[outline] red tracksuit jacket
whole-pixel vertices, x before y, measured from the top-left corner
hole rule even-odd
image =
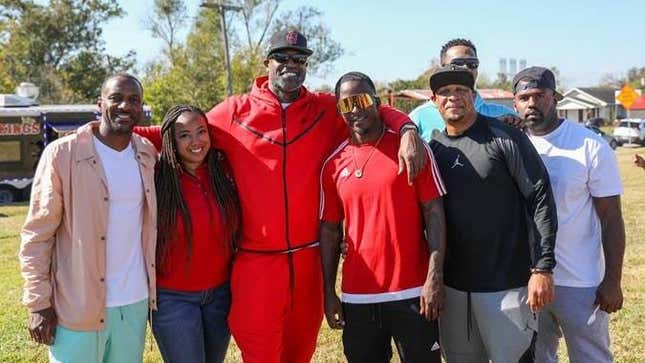
[[[242,249],[262,251],[280,251],[307,245],[317,240],[319,195],[319,177],[323,162],[336,146],[348,137],[348,127],[336,109],[336,98],[331,94],[309,92],[304,86],[296,100],[284,110],[275,95],[268,89],[268,77],[256,78],[251,93],[230,97],[207,113],[209,124],[215,127],[213,137],[215,146],[226,153],[236,180],[242,206],[242,237],[240,243]],[[387,106],[380,106],[379,110],[394,130],[399,130],[402,125],[410,121],[404,113]]]

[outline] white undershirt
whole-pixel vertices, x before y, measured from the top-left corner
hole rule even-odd
[[[103,166],[108,185],[109,201],[109,213],[106,240],[106,306],[111,307],[128,305],[142,300],[148,297],[147,275],[145,271],[142,247],[143,199],[143,189],[139,166],[135,158],[135,154],[131,144],[121,152],[110,148],[94,137],[95,148]]]

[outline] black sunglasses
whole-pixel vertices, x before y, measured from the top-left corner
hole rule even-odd
[[[295,63],[302,65],[306,63],[308,59],[308,55],[302,54],[294,54],[290,55],[285,53],[274,53],[268,56],[268,58],[276,61],[279,63],[283,64],[287,63],[290,59]]]
[[[477,69],[479,65],[479,61],[478,58],[473,57],[469,57],[467,58],[456,58],[452,60],[451,60],[450,64],[460,66],[464,66],[472,70]]]

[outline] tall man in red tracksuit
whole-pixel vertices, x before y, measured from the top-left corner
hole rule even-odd
[[[229,159],[238,187],[242,209],[242,234],[231,277],[232,306],[229,318],[230,328],[245,362],[277,362],[294,363],[311,361],[323,315],[321,268],[317,234],[319,190],[318,178],[324,160],[348,135],[347,128],[336,109],[336,101],[334,95],[309,92],[303,85],[308,57],[314,52],[307,48],[306,38],[296,30],[275,33],[264,63],[269,76],[257,78],[250,93],[228,98],[208,113],[209,124],[214,127],[215,147],[222,149]],[[389,127],[402,133],[400,165],[405,164],[412,177],[421,169],[426,159],[424,149],[415,131],[407,132],[409,120],[404,114],[386,106],[378,109],[390,122]]]

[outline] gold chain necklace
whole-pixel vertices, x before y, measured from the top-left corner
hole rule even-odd
[[[364,167],[365,169],[367,163],[370,159],[376,150],[383,137],[385,133],[385,127],[383,127],[383,129],[377,141],[372,148],[366,159],[362,165],[363,166],[359,168],[357,163],[356,160],[355,152],[354,148],[350,149],[352,150],[352,159],[355,169],[354,173],[355,177],[361,179],[364,174]]]

